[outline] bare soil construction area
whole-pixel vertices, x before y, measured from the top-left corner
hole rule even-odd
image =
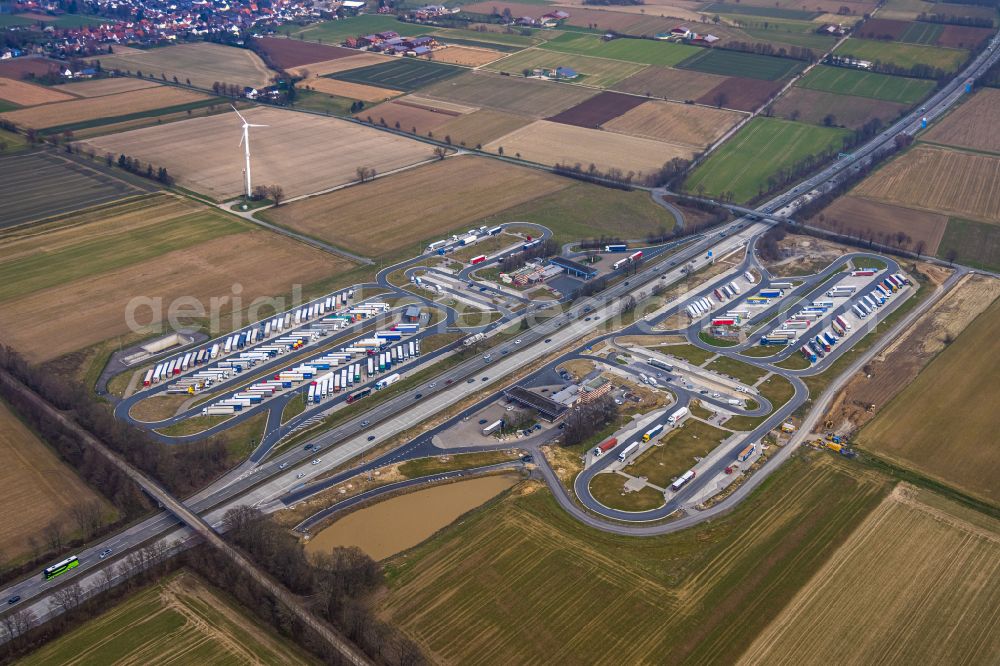
[[[739,663],[776,665],[825,664],[861,665],[874,663],[903,666],[916,663],[967,664],[992,662],[1000,649],[1000,627],[995,618],[1000,602],[1000,586],[995,584],[1000,572],[1000,523],[947,502],[926,492],[901,484],[875,509],[752,644]]]
[[[275,73],[267,67],[257,55],[248,49],[233,47],[207,42],[190,43],[145,50],[116,46],[114,54],[101,57],[103,69],[117,69],[134,73],[141,71],[145,76],[166,76],[169,80],[175,75],[181,83],[189,79],[193,85],[205,89],[211,89],[213,82],[229,83],[260,88],[270,84]]]
[[[120,116],[163,108],[182,105],[208,99],[206,95],[174,87],[159,86],[150,88],[93,98],[78,99],[26,109],[22,109],[0,114],[0,118],[14,123],[20,127],[28,127],[36,129],[46,129],[100,118]]]
[[[856,440],[859,446],[904,467],[911,468],[926,476],[993,503],[1000,503],[1000,487],[996,482],[996,471],[1000,463],[1000,449],[995,444],[1000,425],[1000,414],[995,407],[1000,401],[1000,358],[994,353],[997,327],[1000,323],[1000,299],[995,301],[924,368],[860,433]]]
[[[826,418],[833,421],[835,429],[845,434],[863,426],[876,415],[867,409],[872,405],[877,410],[885,406],[917,376],[929,362],[953,340],[1000,295],[1000,279],[969,274],[901,336],[878,355],[838,393]]]
[[[79,528],[72,519],[73,507],[95,502],[101,505],[103,513],[113,518],[114,509],[88,486],[12,412],[6,403],[0,402],[0,483],[4,489],[4,500],[8,509],[0,523],[0,554],[4,563],[28,554],[31,548],[27,539],[36,538],[40,544],[43,540],[42,532],[46,525],[54,521],[67,533],[76,532]]]
[[[708,107],[655,101],[649,101],[604,124],[604,129],[639,137],[647,138],[701,150],[719,138],[730,128],[746,115],[734,111],[714,109]]]
[[[264,212],[268,220],[366,255],[377,256],[384,255],[450,232],[455,228],[568,186],[572,181],[492,160],[463,156],[440,161],[372,182],[313,197]],[[385,210],[412,211],[412,215],[371,215],[372,201]]]
[[[254,183],[281,185],[288,197],[311,193],[353,181],[359,166],[373,167],[380,173],[432,158],[431,146],[339,119],[261,107],[248,110],[244,113],[249,122],[268,126],[251,130],[252,171]],[[94,138],[84,142],[100,153],[126,154],[168,169],[181,185],[220,200],[236,197],[244,191],[242,171],[243,152],[239,144],[240,122],[234,113],[213,116]]]
[[[919,145],[879,170],[855,188],[854,194],[903,205],[995,223],[1000,222],[1000,158],[925,145]]]
[[[1000,125],[1000,90],[989,88],[982,88],[969,100],[964,103],[942,121],[934,126],[924,137],[928,141],[977,150],[1000,153],[1000,134],[997,130]]]
[[[507,155],[520,154],[523,159],[549,165],[562,164],[571,165],[580,164],[585,171],[592,162],[603,172],[615,167],[625,172],[633,171],[637,174],[654,172],[674,157],[690,158],[693,150],[658,141],[599,130],[588,129],[544,120],[534,123],[504,136],[488,145],[485,149],[496,152],[501,146]]]
[[[916,210],[879,202],[856,196],[843,196],[822,211],[822,221],[818,215],[810,219],[810,224],[852,236],[862,235],[866,236],[874,234],[876,238],[893,238],[899,231],[912,238],[909,247],[914,249],[922,241],[924,245],[924,252],[928,254],[936,254],[948,224],[948,216],[927,211]]]

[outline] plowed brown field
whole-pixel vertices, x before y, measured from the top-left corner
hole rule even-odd
[[[719,138],[730,128],[743,118],[744,114],[737,112],[669,102],[649,101],[606,123],[603,128],[635,136],[648,138],[701,150]]]
[[[54,102],[73,100],[75,97],[55,89],[18,80],[4,78],[0,78],[0,98],[21,106],[30,106]]]
[[[495,50],[452,45],[445,48],[435,50],[432,55],[423,57],[429,60],[472,67],[477,67],[492,62],[506,54]]]
[[[892,237],[898,232],[906,233],[912,240],[910,248],[915,248],[919,240],[925,243],[924,253],[929,254],[936,254],[948,223],[948,216],[936,213],[906,208],[854,196],[843,196],[822,211],[824,220],[820,220],[818,215],[810,219],[810,224],[853,236],[872,232]]]
[[[282,69],[297,67],[314,63],[339,59],[356,55],[358,51],[342,47],[298,40],[282,38],[264,38],[256,40],[259,46],[274,65]]]
[[[546,120],[590,128],[597,128],[644,103],[644,99],[638,96],[612,92],[603,92]]]
[[[322,77],[305,80],[303,85],[323,93],[369,102],[379,102],[402,94],[402,92],[383,88]]]
[[[367,66],[380,64],[388,61],[391,57],[373,53],[356,52],[356,55],[330,60],[311,63],[297,67],[290,68],[289,72],[296,76],[306,77],[311,85],[312,77],[318,77]]]
[[[877,663],[889,666],[917,664],[972,664],[993,662],[1000,651],[1000,624],[995,620],[1000,603],[1000,587],[995,583],[1000,573],[1000,522],[905,485],[897,487],[831,557],[744,654],[741,664],[796,665],[834,663],[849,666]]]
[[[918,145],[865,180],[854,190],[855,194],[898,204],[1000,224],[1000,158],[924,145]]]
[[[159,86],[151,88],[94,98],[75,99],[28,109],[22,109],[0,114],[0,118],[14,123],[20,127],[43,129],[106,117],[120,116],[172,106],[176,106],[207,99],[206,95],[174,87]]]
[[[713,106],[721,106],[725,108],[747,111],[755,111],[771,98],[782,86],[782,82],[738,77],[730,77],[711,90],[695,100],[700,103]]]
[[[969,100],[931,129],[925,136],[926,140],[954,146],[1000,153],[1000,90],[989,88],[982,88]]]

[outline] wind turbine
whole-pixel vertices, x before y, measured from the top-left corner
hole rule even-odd
[[[250,157],[249,138],[249,128],[254,127],[268,127],[267,125],[255,124],[250,124],[232,104],[231,106],[234,111],[239,117],[242,122],[243,133],[240,143],[244,148],[245,156],[245,168],[244,172],[245,176],[246,194],[248,201],[252,196],[251,182]]]

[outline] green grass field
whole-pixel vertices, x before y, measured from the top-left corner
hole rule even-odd
[[[16,16],[8,14],[2,14],[0,17],[0,28],[4,28],[20,26],[28,26],[36,24],[40,21],[22,16]]]
[[[747,364],[726,356],[719,356],[705,367],[706,369],[728,375],[748,385],[753,385],[768,372],[761,369]]]
[[[599,57],[636,63],[664,66],[673,66],[701,51],[698,47],[667,42],[642,39],[617,39],[605,42],[600,36],[577,33],[565,33],[560,36],[543,44],[542,48],[560,52]]]
[[[643,538],[614,535],[590,529],[567,515],[541,485],[528,484],[462,519],[411,551],[388,562],[389,592],[380,600],[380,610],[419,643],[431,660],[440,663],[515,664],[540,663],[735,663],[745,648],[811,577],[887,492],[887,484],[875,475],[854,476],[851,467],[835,457],[804,452],[792,458],[730,515],[673,535]],[[628,631],[608,631],[610,622]]]
[[[716,352],[705,350],[690,344],[683,344],[679,345],[671,345],[658,349],[663,353],[679,358],[699,366],[716,354]]]
[[[828,149],[840,149],[842,139],[850,132],[844,129],[821,127],[773,118],[759,117],[749,123],[697,168],[687,179],[684,187],[689,191],[715,196],[727,191],[733,192],[735,202],[745,202],[757,196],[760,189],[767,189],[769,177],[809,156],[818,154]]]
[[[452,28],[439,28],[428,26],[427,34],[443,37],[447,41],[461,43],[456,40],[467,40],[485,44],[493,48],[499,45],[524,48],[535,45],[543,41],[546,36],[545,32],[535,32],[531,37],[514,33],[510,34],[499,32],[480,32],[472,30]]]
[[[576,54],[563,53],[540,48],[531,48],[487,65],[485,69],[519,75],[526,69],[569,67],[583,76],[572,81],[594,86],[605,88],[633,75],[645,68],[642,64]]]
[[[390,30],[403,33],[402,28],[408,27],[393,16],[388,15],[366,14],[342,20],[331,20],[312,24],[304,28],[296,25],[286,25],[279,28],[279,33],[288,36],[302,37],[305,41],[321,41],[328,44],[335,44],[341,42],[348,37],[364,35]]]
[[[346,116],[352,113],[351,107],[355,100],[339,96],[313,91],[299,90],[296,95],[294,108],[326,113],[331,115]]]
[[[653,446],[630,465],[625,468],[625,472],[634,476],[645,477],[654,485],[665,488],[680,475],[695,465],[696,459],[705,456],[731,435],[731,433],[698,420],[688,418],[680,428],[674,429],[664,436],[659,446]]]
[[[0,112],[12,111],[21,108],[20,106],[11,102],[4,100],[0,99]]]
[[[385,63],[358,68],[334,74],[330,78],[404,91],[410,91],[445,80],[463,73],[468,70],[459,67],[412,58],[404,58]]]
[[[236,602],[190,573],[182,571],[138,593],[30,654],[19,662],[26,665],[155,663],[224,664],[259,663],[311,664],[317,662],[293,643],[276,635],[272,629],[251,618]]]
[[[848,55],[874,62],[890,63],[900,67],[911,67],[915,65],[924,65],[941,69],[947,72],[955,72],[968,55],[968,51],[961,49],[944,48],[931,46],[857,39],[849,39],[835,51],[835,55]]]
[[[824,66],[820,65],[814,68],[795,85],[815,90],[877,99],[901,103],[914,104],[929,94],[934,88],[933,81],[893,76],[845,68]]]
[[[939,257],[947,258],[949,251],[954,250],[957,262],[991,271],[1000,271],[1000,225],[957,218],[951,218],[948,223],[937,253]]]
[[[762,416],[748,416],[740,415],[731,418],[724,423],[724,427],[734,430],[749,431],[761,424],[770,414],[783,405],[794,395],[794,386],[784,377],[775,374],[765,380],[757,387],[761,396],[765,398],[771,403],[772,409],[770,413]]]
[[[0,302],[149,260],[167,253],[209,241],[215,238],[248,231],[245,224],[231,217],[206,210],[179,216],[155,225],[149,225],[136,229],[124,229],[116,233],[108,233],[55,250],[39,250],[5,261],[0,250]],[[116,207],[115,213],[123,213],[132,208],[139,212],[148,202],[159,201],[155,198]]]
[[[637,512],[650,510],[658,508],[666,502],[663,493],[651,488],[645,487],[638,491],[624,492],[624,485],[627,479],[620,475],[612,473],[602,473],[596,475],[590,482],[589,489],[593,497],[603,505],[617,510]]]
[[[711,49],[702,49],[698,53],[678,64],[680,68],[728,76],[738,76],[773,81],[781,79],[799,71],[806,65],[802,62],[790,59],[731,51]]]
[[[912,382],[883,408],[876,418],[863,428],[857,439],[858,445],[926,476],[1000,505],[1000,487],[996,482],[996,470],[1000,462],[1000,449],[994,444],[1000,421],[993,406],[1000,404],[1000,356],[995,353],[996,328],[1000,321],[1000,300],[997,300],[968,326],[957,338],[926,366]]]
[[[629,238],[641,238],[650,233],[663,229],[672,230],[674,223],[673,217],[652,201],[647,193],[638,191],[629,192],[580,183],[511,208],[481,220],[476,225],[492,225],[517,221],[532,222],[544,225],[551,229],[557,241],[562,242],[611,235]]]
[[[713,14],[733,14],[766,17],[782,19],[809,20],[817,16],[818,12],[772,7],[756,6],[719,2],[703,7],[701,11]]]
[[[812,31],[808,32],[800,32],[796,30],[784,30],[772,28],[768,29],[752,28],[744,28],[743,31],[757,40],[778,45],[790,45],[811,49],[820,54],[826,51],[835,44],[836,38],[818,34]]]
[[[918,44],[933,45],[937,40],[945,27],[940,24],[921,22],[913,22],[904,32],[899,41]]]

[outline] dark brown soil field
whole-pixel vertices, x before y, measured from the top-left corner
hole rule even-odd
[[[720,93],[725,99],[721,107],[745,111],[754,111],[762,105],[781,88],[782,82],[738,77],[730,77],[707,93],[695,100],[699,103],[715,106],[719,105]]]
[[[614,85],[613,89],[625,92],[679,101],[698,98],[708,93],[724,82],[727,77],[688,70],[652,66]]]
[[[898,118],[901,112],[907,109],[907,105],[876,99],[843,95],[801,88],[793,88],[773,105],[775,115],[783,118],[797,120],[814,124],[822,124],[826,115],[833,115],[836,125],[854,129],[860,128],[867,121],[876,118],[881,120],[887,125]]]
[[[946,25],[939,36],[936,42],[937,46],[960,48],[975,48],[990,37],[992,33],[991,29],[978,27],[951,25]]]
[[[262,38],[256,41],[272,65],[282,69],[338,59],[359,54],[359,51],[335,46],[282,38]]]
[[[603,92],[577,105],[549,118],[550,121],[590,128],[598,128],[605,123],[644,103],[645,99],[641,97],[612,92]]]
[[[59,68],[60,63],[43,58],[29,57],[25,57],[4,61],[0,61],[0,77],[17,79],[21,79],[32,76],[43,76],[51,71]]]
[[[923,254],[936,254],[948,222],[948,217],[937,213],[915,210],[873,201],[861,197],[845,196],[838,199],[822,212],[823,220],[817,216],[811,219],[809,223],[856,237],[860,232],[866,237],[872,234],[882,241],[900,232],[905,233],[911,237],[910,249],[914,249],[920,240],[925,244]]]
[[[867,21],[864,24],[855,34],[855,36],[868,39],[887,39],[896,40],[900,39],[911,23],[907,21],[874,18]]]

